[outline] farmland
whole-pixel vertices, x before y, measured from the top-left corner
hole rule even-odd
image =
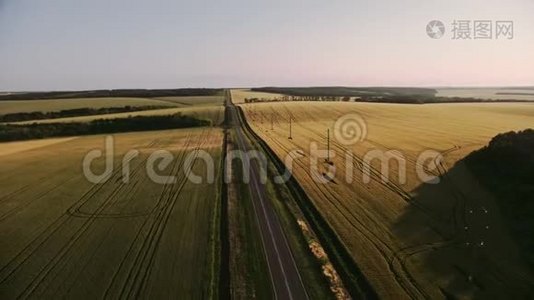
[[[222,130],[206,126],[205,128],[114,134],[114,168],[110,179],[101,184],[90,183],[81,172],[82,158],[90,150],[104,147],[104,136],[99,135],[61,139],[24,142],[3,143],[0,159],[0,230],[2,254],[0,258],[0,276],[3,298],[30,297],[48,298],[111,297],[137,297],[166,298],[178,295],[190,298],[207,298],[217,294],[218,262],[218,230],[219,184],[195,184],[185,179],[183,164],[187,154],[197,155],[196,149],[205,150],[215,158],[215,177],[220,176],[219,170],[222,140]],[[174,160],[158,174],[176,176],[176,183],[158,184],[149,179],[145,167],[148,155],[161,148],[172,152]],[[122,156],[130,149],[140,150],[139,156],[131,160],[129,182],[125,182],[121,166]],[[205,165],[197,161],[191,168],[196,175],[205,174]],[[104,159],[96,159],[92,169],[103,171]]]
[[[33,100],[0,100],[0,114],[5,114],[21,112],[27,112],[40,111],[47,112],[65,110],[65,109],[90,108],[122,107],[127,105],[132,106],[148,106],[152,105],[173,107],[178,106],[171,102],[146,98],[78,98],[74,99],[55,99]]]
[[[0,101],[0,114],[39,112],[54,112],[69,109],[74,109],[91,108],[96,109],[103,108],[131,106],[135,107],[168,106],[168,108],[144,110],[128,112],[124,112],[101,115],[88,115],[49,119],[33,120],[13,123],[18,124],[41,123],[72,122],[88,122],[99,119],[107,119],[124,118],[136,116],[155,116],[170,115],[179,113],[184,115],[206,120],[210,120],[213,125],[220,125],[224,118],[222,103],[223,103],[223,96],[182,96],[180,97],[142,98],[86,98],[42,100],[4,100]]]
[[[253,91],[249,89],[233,89],[235,90],[231,90],[232,97],[232,101],[237,104],[242,103],[244,103],[246,98],[253,98],[264,99],[273,100],[278,99],[283,96],[285,95],[281,94],[266,92],[261,92]]]
[[[492,137],[502,132],[525,129],[534,124],[534,105],[517,103],[479,103],[412,105],[367,103],[281,102],[277,103],[241,104],[251,126],[283,160],[290,151],[299,149],[300,154],[293,164],[293,173],[318,209],[339,237],[380,297],[386,299],[464,297],[504,297],[503,291],[521,298],[532,288],[531,283],[534,278],[523,262],[513,241],[507,232],[492,195],[481,186],[461,161],[466,155],[486,145]],[[346,145],[331,138],[331,148],[335,153],[331,165],[336,167],[336,177],[324,183],[316,182],[316,174],[310,171],[310,142],[316,142],[321,149],[326,149],[326,130],[333,132],[336,119],[354,112],[365,120],[367,134],[364,140],[353,145]],[[379,162],[362,159],[372,150],[390,151],[387,156],[406,160],[406,182],[397,175],[401,164],[394,159],[390,166],[391,179],[382,180]],[[429,165],[417,161],[419,154],[426,150],[435,150],[443,155],[443,159],[434,161]],[[418,165],[440,179],[438,184],[424,184],[415,171]],[[319,176],[328,172],[331,164],[319,161]],[[370,182],[365,181],[361,169],[370,168]],[[352,183],[344,179],[347,170],[354,174]],[[288,139],[290,118],[292,123],[292,139]]]
[[[193,106],[191,107],[178,108],[158,109],[132,112],[118,113],[102,115],[97,115],[72,117],[52,119],[48,119],[33,121],[13,122],[13,124],[49,123],[66,122],[88,122],[100,119],[110,119],[125,118],[139,116],[160,116],[180,114],[206,120],[210,120],[213,125],[220,125],[224,119],[223,106]]]
[[[36,123],[83,124],[104,119],[128,120],[135,123],[138,117],[155,117],[179,114],[196,118],[204,127],[114,134],[114,167],[110,178],[102,184],[90,183],[81,171],[84,154],[96,148],[104,148],[105,135],[71,136],[0,144],[0,230],[2,253],[0,260],[1,295],[7,298],[68,298],[87,296],[95,298],[166,298],[178,296],[189,298],[217,298],[222,292],[237,298],[304,293],[313,298],[329,298],[333,287],[339,287],[337,296],[354,289],[358,284],[338,281],[352,269],[364,283],[360,292],[386,299],[465,297],[470,298],[511,295],[521,297],[532,288],[533,276],[524,261],[490,190],[484,187],[463,162],[464,157],[484,146],[497,134],[513,130],[522,130],[534,124],[534,105],[530,103],[439,103],[425,105],[384,103],[307,101],[282,101],[263,103],[244,103],[245,98],[273,100],[284,95],[242,89],[231,91],[231,98],[244,113],[245,119],[233,105],[226,106],[227,150],[260,148],[272,158],[277,156],[283,160],[292,152],[295,182],[279,187],[273,180],[264,185],[258,183],[259,170],[253,168],[253,184],[242,183],[238,164],[228,185],[221,185],[221,163],[225,109],[222,95],[178,96],[166,95],[150,98],[88,98],[0,101],[0,110],[11,113],[43,111],[50,112],[76,108],[143,107],[164,106],[168,108],[12,122],[21,125]],[[196,184],[187,179],[183,170],[187,156],[199,154],[200,148],[214,157],[216,182]],[[169,150],[173,155],[172,163],[156,173],[177,176],[176,182],[154,183],[145,169],[150,154],[158,150]],[[335,123],[340,118],[353,114],[361,117],[362,140],[348,144],[338,139]],[[327,148],[328,129],[333,157],[318,160],[318,172],[311,171],[310,164],[318,155],[310,148],[312,142],[321,149]],[[123,174],[122,157],[133,148],[141,153],[131,161],[129,176]],[[374,151],[384,153],[390,176],[385,179],[381,160],[368,160],[366,156]],[[440,180],[437,184],[426,184],[417,172],[418,168]],[[443,156],[420,161],[420,154],[430,149]],[[204,162],[193,164],[193,173],[207,176]],[[105,160],[99,157],[92,168],[103,172]],[[269,165],[269,174],[276,174],[278,166],[273,159]],[[283,285],[285,276],[293,278],[286,291]],[[314,211],[302,206],[308,200]],[[276,242],[265,245],[266,236]],[[403,161],[406,165],[405,179],[402,173]],[[318,220],[325,226],[317,230]],[[226,190],[227,200],[220,200]]]

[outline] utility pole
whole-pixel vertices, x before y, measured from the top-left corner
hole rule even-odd
[[[292,139],[292,119],[290,115],[289,118],[289,139]]]
[[[327,131],[327,163],[330,163],[330,137],[329,132],[330,132],[328,128]]]

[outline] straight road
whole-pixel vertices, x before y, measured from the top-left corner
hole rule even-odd
[[[308,299],[306,291],[288,243],[279,220],[267,194],[265,185],[260,182],[260,165],[256,159],[252,159],[250,163],[250,181],[248,185],[266,257],[271,279],[275,299]],[[228,122],[229,126],[235,129],[238,149],[245,152],[244,159],[248,159],[246,152],[248,150],[254,149],[244,134],[244,127],[241,120],[238,115],[237,109],[230,99],[231,95],[228,91],[229,95],[226,102]]]

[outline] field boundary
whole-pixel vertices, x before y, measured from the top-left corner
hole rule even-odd
[[[287,188],[306,218],[307,221],[317,235],[320,242],[341,278],[346,288],[354,299],[377,299],[378,297],[376,293],[359,268],[346,248],[337,235],[320,213],[306,193],[294,177],[290,176],[289,180],[286,184]],[[255,140],[273,163],[280,175],[286,173],[286,168],[284,164],[264,140],[257,135],[248,123],[241,107],[237,106],[238,115],[244,125],[244,131]]]

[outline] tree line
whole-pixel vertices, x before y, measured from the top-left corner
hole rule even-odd
[[[83,108],[69,109],[52,112],[44,112],[40,111],[12,113],[3,115],[0,115],[0,122],[17,122],[37,120],[52,119],[72,117],[96,115],[101,115],[118,113],[142,111],[168,108],[168,106],[128,106],[121,107],[93,108]]]
[[[123,132],[146,131],[172,129],[193,127],[210,126],[212,121],[207,120],[203,120],[192,117],[179,114],[174,115],[158,116],[137,116],[125,118],[105,119],[94,120],[89,122],[69,122],[47,123],[15,124],[0,124],[0,141],[12,141],[19,140],[40,139],[50,137],[59,137],[98,134],[109,134]]]

